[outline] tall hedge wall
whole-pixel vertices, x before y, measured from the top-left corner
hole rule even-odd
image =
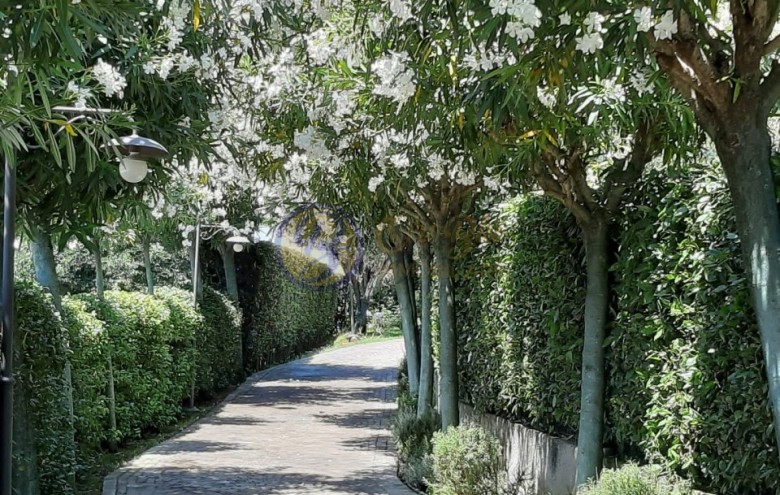
[[[16,346],[14,419],[15,423],[14,488],[19,495],[74,494],[74,476],[105,448],[159,429],[176,421],[194,386],[204,396],[242,380],[240,347],[241,333],[240,312],[226,296],[207,289],[203,304],[197,310],[191,306],[189,293],[176,289],[160,288],[154,296],[131,292],[106,292],[104,300],[86,294],[64,297],[62,316],[55,313],[49,296],[35,283],[17,284],[18,324]],[[67,387],[65,376],[66,362],[70,365],[72,390]],[[116,417],[116,429],[111,428],[111,409]],[[74,422],[70,422],[71,396]],[[113,402],[110,385],[113,381]]]
[[[723,494],[768,494],[780,491],[780,466],[773,434],[762,355],[741,265],[729,197],[723,178],[711,168],[694,166],[670,178],[667,172],[649,171],[613,232],[612,300],[608,341],[607,440],[622,457],[639,457],[664,464],[692,479],[700,488]],[[543,197],[527,196],[508,207],[492,227],[503,229],[502,243],[483,246],[460,262],[457,295],[462,340],[460,358],[464,399],[486,412],[498,413],[550,433],[568,435],[577,427],[584,275],[581,245],[571,217],[558,205]]]
[[[253,247],[249,252],[236,258],[236,263],[239,268],[239,291],[244,312],[244,347],[245,365],[249,371],[259,370],[271,364],[283,361],[324,344],[331,338],[335,330],[335,321],[337,306],[337,288],[313,288],[295,280],[279,262],[278,247],[266,242]],[[299,263],[306,266],[312,263],[310,259],[287,251],[285,255],[285,263]]]

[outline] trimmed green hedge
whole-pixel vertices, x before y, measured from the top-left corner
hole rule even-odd
[[[760,342],[745,283],[727,188],[721,175],[713,168],[694,166],[669,178],[670,171],[649,171],[613,232],[611,332],[608,341],[607,440],[622,458],[646,458],[683,474],[701,488],[719,493],[764,494],[780,491],[780,466],[773,434]],[[560,206],[545,198],[530,195],[508,207],[494,227],[503,229],[502,243],[482,246],[457,267],[462,275],[457,292],[462,341],[460,359],[464,399],[484,411],[497,413],[553,434],[571,434],[577,427],[584,271],[579,238],[571,219]]]
[[[226,296],[207,289],[199,310],[192,308],[189,293],[178,289],[160,288],[154,296],[130,292],[106,292],[103,302],[87,294],[64,297],[62,319],[54,312],[50,297],[38,286],[30,282],[17,285],[18,320],[15,403],[16,440],[14,489],[21,495],[44,493],[71,494],[77,468],[85,468],[102,449],[171,424],[181,416],[183,401],[191,395],[197,369],[196,389],[202,394],[210,396],[242,379],[240,313]],[[74,423],[70,424],[69,393],[64,373],[66,361],[70,361]],[[116,430],[111,429],[110,383],[114,379]]]
[[[253,247],[247,255],[236,259],[241,271],[247,274],[238,279],[242,303],[246,316],[244,322],[244,347],[245,365],[249,371],[256,371],[275,363],[286,361],[293,357],[325,344],[334,334],[338,295],[337,288],[312,288],[294,280],[279,263],[278,248],[270,244],[264,243]],[[312,263],[310,259],[286,250],[285,263],[296,263],[307,267]]]
[[[13,484],[17,494],[24,495],[41,493],[52,494],[74,494],[73,479],[75,471],[75,455],[72,429],[69,418],[68,392],[65,379],[65,367],[68,357],[67,336],[48,294],[39,286],[30,282],[19,282],[16,286],[17,329],[14,342],[14,379],[14,451]]]
[[[203,319],[204,328],[197,339],[198,355],[198,393],[203,396],[209,397],[219,390],[223,390],[242,381],[244,377],[242,354],[242,314],[234,302],[226,295],[208,287],[204,287],[203,297],[199,304],[199,309]]]

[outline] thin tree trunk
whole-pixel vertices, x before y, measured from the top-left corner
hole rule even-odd
[[[734,206],[738,232],[740,237],[743,259],[749,282],[750,293],[760,332],[769,388],[769,396],[774,418],[774,430],[778,447],[780,447],[780,218],[770,162],[771,147],[769,135],[765,127],[753,127],[739,133],[741,139],[736,143],[726,137],[714,140],[726,174]]]
[[[604,345],[608,304],[608,249],[607,222],[601,219],[595,219],[590,223],[581,225],[586,249],[587,281],[585,306],[584,339],[582,358],[581,401],[577,448],[576,486],[580,487],[598,476],[601,468],[603,452],[605,375],[605,356]]]
[[[226,289],[228,293],[233,299],[237,301],[239,297],[234,252],[231,246],[220,246],[219,251],[222,258],[226,281]]]
[[[117,446],[115,436],[117,431],[116,402],[115,384],[113,363],[110,349],[109,348],[108,361],[108,381],[109,415],[111,434],[110,444],[111,450],[116,450]]]
[[[191,272],[193,279],[193,283],[197,283],[197,289],[193,288],[193,289],[197,295],[197,300],[202,299],[202,289],[203,285],[202,280],[202,264],[196,258],[200,256],[200,250],[194,241],[190,248],[190,252]]]
[[[407,277],[412,310],[412,319],[414,327],[414,334],[418,350],[421,348],[421,338],[418,320],[418,313],[416,293],[417,291],[417,275],[414,260],[414,244],[410,244],[404,251],[404,263],[408,277]]]
[[[355,331],[356,333],[365,335],[367,333],[368,315],[368,298],[367,293],[369,284],[363,284],[357,275],[352,278],[351,284],[355,295],[355,313],[356,327]]]
[[[432,297],[431,293],[432,275],[431,263],[432,257],[429,242],[418,242],[421,272],[421,340],[420,353],[421,357],[420,370],[420,381],[417,414],[418,418],[423,416],[432,405],[434,364],[433,357],[431,319]]]
[[[143,240],[143,258],[145,269],[147,285],[147,294],[154,295],[155,285],[153,271],[151,260],[150,247],[150,242],[148,238]]]
[[[48,232],[36,226],[32,227],[32,236],[31,249],[35,274],[37,282],[50,292],[55,307],[60,313],[62,309],[61,288],[56,270],[56,265],[51,238]]]
[[[438,277],[439,289],[439,312],[440,346],[439,358],[440,364],[440,409],[442,421],[442,429],[445,430],[450,427],[459,425],[459,399],[458,356],[458,347],[454,307],[454,289],[452,275],[452,240],[441,235],[436,239],[434,247]]]
[[[105,288],[105,283],[103,266],[102,257],[101,245],[101,241],[98,236],[96,239],[96,247],[93,253],[95,262],[96,278],[96,286],[97,294],[100,299],[103,299]]]
[[[350,323],[350,334],[353,335],[355,334],[355,329],[354,306],[354,286],[350,284],[348,287],[348,307]]]
[[[403,251],[394,251],[392,255],[393,257],[393,263],[394,283],[399,303],[401,315],[401,321],[406,350],[407,367],[409,382],[409,389],[411,394],[416,397],[418,395],[419,379],[419,353],[414,334],[414,327],[412,319],[411,302]]]

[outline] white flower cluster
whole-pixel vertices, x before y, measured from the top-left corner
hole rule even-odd
[[[522,43],[534,38],[534,29],[540,26],[542,15],[541,11],[536,6],[534,0],[490,0],[490,5],[492,13],[496,16],[507,14],[513,18],[507,24],[507,34],[515,38]]]
[[[92,74],[96,81],[102,86],[104,95],[108,97],[117,96],[123,98],[127,82],[124,76],[115,68],[101,59],[99,59],[92,70]]]
[[[415,93],[416,89],[416,83],[413,71],[406,66],[409,59],[408,55],[404,53],[391,52],[390,55],[382,58],[373,63],[371,67],[373,71],[378,77],[380,81],[378,85],[374,86],[373,93],[378,95],[387,97],[397,102],[401,106],[407,102]]]
[[[605,18],[600,14],[592,11],[585,20],[581,37],[577,39],[576,49],[587,54],[592,54],[603,48],[604,44],[602,34],[605,30],[602,24]]]
[[[389,8],[393,16],[399,19],[403,23],[410,19],[414,18],[412,11],[411,6],[409,2],[405,0],[389,0]]]
[[[69,82],[66,90],[70,97],[74,98],[72,105],[77,108],[81,108],[82,109],[87,107],[87,100],[91,99],[94,95],[90,89],[81,86],[77,83],[73,81]]]

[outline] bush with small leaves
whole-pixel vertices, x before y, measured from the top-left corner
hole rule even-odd
[[[628,464],[618,469],[604,469],[599,480],[578,491],[579,495],[692,495],[690,486],[675,475],[664,473],[660,466],[649,465],[641,467],[635,464]]]
[[[474,426],[449,427],[445,432],[436,432],[433,437],[432,465],[433,477],[431,487],[433,495],[504,495],[506,487],[506,474],[503,457],[503,450],[499,440],[485,429]]]

